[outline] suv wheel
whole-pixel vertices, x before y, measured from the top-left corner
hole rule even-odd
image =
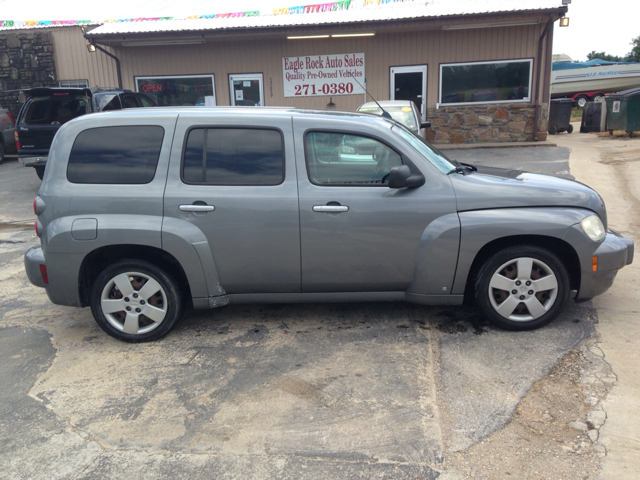
[[[510,330],[530,330],[546,325],[556,318],[563,309],[569,299],[569,281],[566,269],[557,256],[545,249],[534,246],[516,246],[500,251],[487,260],[478,273],[475,288],[476,301],[483,314],[499,327]]]
[[[146,261],[122,260],[108,267],[98,276],[91,289],[91,309],[94,317],[100,327],[107,333],[117,339],[129,342],[143,342],[159,339],[168,333],[181,315],[183,303],[181,293],[175,280],[160,269]]]

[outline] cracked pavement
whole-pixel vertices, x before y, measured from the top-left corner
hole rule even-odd
[[[90,311],[51,305],[43,291],[28,284],[21,257],[35,241],[31,203],[39,185],[34,172],[9,159],[0,166],[0,225],[0,380],[5,387],[0,395],[0,469],[7,478],[343,478],[463,478],[446,461],[445,452],[465,451],[500,430],[510,421],[520,401],[564,356],[594,334],[593,310],[589,304],[571,304],[551,326],[532,332],[506,332],[488,327],[473,309],[389,304],[230,306],[210,311],[189,312],[167,337],[155,343],[139,345],[124,344],[105,335],[92,320]],[[569,148],[517,149],[516,161],[531,161],[523,152],[536,150],[538,169],[566,176]],[[480,150],[473,159],[510,161]]]

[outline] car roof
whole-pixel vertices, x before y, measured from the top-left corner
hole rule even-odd
[[[163,106],[150,109],[129,109],[108,111],[99,113],[100,118],[115,117],[129,118],[143,116],[149,118],[168,114],[183,115],[187,114],[217,116],[227,115],[248,116],[262,115],[266,117],[271,116],[315,116],[321,118],[333,117],[337,119],[365,121],[378,123],[383,122],[393,124],[397,122],[379,116],[366,113],[343,111],[300,109],[292,107],[218,106],[214,107],[196,106]],[[95,114],[88,114],[71,121],[80,121],[85,118],[91,117]]]
[[[72,94],[76,93],[91,95],[98,93],[137,93],[130,90],[108,87],[35,87],[21,90],[26,96],[46,96],[53,95],[56,93],[67,93]]]
[[[376,102],[368,102],[357,108],[359,109],[365,107],[377,107],[378,105],[384,107],[393,106],[397,106],[401,107],[410,106],[413,102],[409,100],[383,100]]]

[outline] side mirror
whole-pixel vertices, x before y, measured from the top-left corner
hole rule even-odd
[[[409,167],[406,165],[393,166],[389,174],[389,182],[388,184],[389,188],[411,188],[418,187],[424,184],[425,180],[424,176],[420,174],[412,174]]]
[[[423,122],[421,122],[420,127],[420,129],[430,128],[431,126],[431,122],[427,121]]]

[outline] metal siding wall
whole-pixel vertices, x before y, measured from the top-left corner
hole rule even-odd
[[[54,52],[56,67],[57,80],[71,80],[84,79],[88,80],[90,86],[110,87],[117,86],[117,78],[115,62],[101,52],[89,53],[86,47],[88,42],[83,36],[79,27],[61,27],[50,30],[54,44]]]
[[[438,102],[440,63],[448,63],[528,58],[534,58],[534,85],[538,41],[547,19],[540,17],[541,25],[442,31],[441,25],[431,25],[432,30],[409,31],[394,33],[379,32],[373,37],[360,37],[337,39],[290,40],[258,37],[251,41],[210,41],[202,45],[134,47],[119,47],[115,51],[121,60],[124,87],[135,90],[134,76],[165,75],[215,74],[217,105],[229,105],[229,74],[263,73],[265,105],[324,109],[329,101],[329,96],[300,98],[284,97],[283,88],[282,58],[290,56],[360,53],[365,53],[365,75],[369,92],[378,100],[389,98],[390,66],[417,65],[428,64],[427,104],[430,109]],[[60,44],[76,48],[74,55],[59,54],[59,78],[85,78],[87,69],[91,68],[90,84],[116,85],[115,64],[104,55],[87,53],[85,42],[77,29],[64,29],[69,31],[58,35]],[[364,95],[339,95],[331,97],[339,110],[355,110],[364,100]],[[487,18],[482,22],[524,20],[520,17]],[[447,25],[463,22],[451,21]],[[100,63],[93,60],[101,57]]]

